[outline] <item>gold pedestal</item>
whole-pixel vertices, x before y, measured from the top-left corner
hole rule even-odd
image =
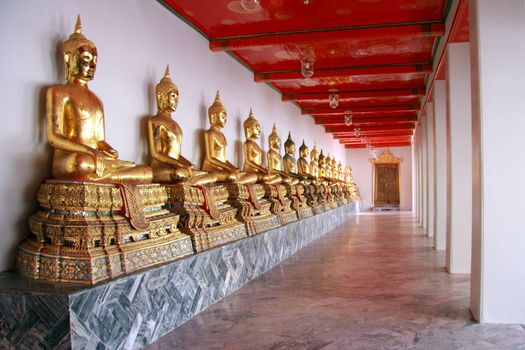
[[[298,220],[297,213],[291,208],[292,200],[288,197],[289,193],[287,189],[284,184],[279,184],[271,185],[265,184],[264,187],[266,196],[270,201],[272,203],[271,207],[271,211],[278,216],[279,220],[282,225],[290,223]]]
[[[339,207],[335,194],[333,193],[333,189],[331,185],[332,184],[329,184],[325,186],[327,195],[327,204],[329,207],[329,209],[335,209]]]
[[[237,220],[237,209],[227,203],[228,197],[228,191],[225,186],[214,186],[198,187],[179,184],[175,185],[165,185],[168,195],[167,208],[174,213],[180,216],[179,227],[182,232],[188,234],[192,239],[195,251],[198,252],[220,245],[246,237],[247,237],[246,224]]]
[[[263,186],[259,184],[250,185],[236,184],[226,184],[228,195],[228,199],[227,203],[237,209],[237,219],[241,222],[246,224],[246,229],[249,236],[253,236],[257,234],[280,226],[281,224],[278,217],[270,211],[272,204],[265,196],[265,191]]]
[[[337,183],[332,185],[332,192],[333,192],[337,202],[338,206],[342,206],[348,204],[348,202],[343,192],[343,186],[341,183]]]
[[[323,209],[323,211],[327,211],[332,209],[332,200],[331,195],[329,192],[329,186],[328,186],[324,184],[317,184],[316,187],[318,197],[318,201],[319,205],[321,205]]]
[[[41,185],[38,193],[39,211],[29,218],[30,236],[20,243],[17,258],[17,267],[21,274],[29,278],[53,281],[92,284],[128,273],[156,264],[167,262],[194,253],[189,236],[182,234],[177,228],[178,216],[162,208],[167,199],[166,190],[159,185],[114,185],[84,182],[49,180]]]
[[[298,219],[300,220],[314,215],[311,207],[307,203],[307,199],[305,196],[306,186],[300,183],[296,185],[286,185],[286,188],[292,200],[291,208],[296,211]]]
[[[325,211],[325,207],[324,205],[319,203],[320,197],[319,199],[319,194],[318,185],[317,185],[313,183],[308,183],[310,184],[304,184],[305,194],[306,200],[307,198],[307,203],[312,209],[314,215],[317,215],[324,212]]]

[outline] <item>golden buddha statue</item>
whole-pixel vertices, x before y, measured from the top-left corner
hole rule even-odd
[[[321,213],[330,208],[324,204],[326,203],[325,196],[325,189],[321,181],[319,181],[319,155],[317,149],[316,142],[310,153],[309,174],[312,180],[309,186],[309,192],[310,196],[309,201],[315,214]],[[305,152],[309,151],[306,146]]]
[[[304,178],[313,178],[310,174],[310,167],[306,158],[307,158],[309,154],[309,150],[307,146],[305,144],[304,139],[299,149],[299,158],[297,162],[297,173]]]
[[[338,172],[338,179],[340,182],[344,182],[344,179],[343,166],[341,162],[342,161],[339,161],[337,166]]]
[[[208,110],[209,119],[211,126],[204,134],[205,150],[204,158],[202,166],[202,170],[206,171],[216,177],[217,181],[224,182],[232,182],[242,184],[254,184],[257,180],[257,174],[249,174],[242,172],[235,166],[227,160],[227,142],[225,137],[221,130],[225,125],[227,120],[227,112],[221,101],[219,91],[217,91],[215,99],[213,103]]]
[[[335,158],[336,157],[333,157],[331,163],[332,175],[332,179],[336,180],[334,181],[339,181],[339,175],[337,166],[337,162]]]
[[[243,171],[257,175],[257,183],[275,184],[282,181],[281,177],[277,174],[271,174],[270,171],[262,166],[262,157],[263,153],[256,140],[259,139],[261,131],[260,124],[253,114],[253,112],[250,108],[250,112],[248,118],[244,121],[243,126],[246,136],[246,140],[243,145],[244,151],[244,164]]]
[[[288,137],[284,144],[285,150],[285,155],[283,158],[283,162],[284,172],[289,175],[294,177],[300,180],[303,180],[309,176],[304,176],[298,173],[298,166],[299,162],[295,158],[295,144],[291,137],[290,131]],[[300,149],[304,146],[306,149],[306,154],[303,149],[303,153],[306,157],[308,154],[308,150],[304,143],[303,139],[303,144]],[[304,159],[306,166],[303,161],[302,166],[308,168],[308,162]]]
[[[316,143],[314,143],[314,147],[310,153],[310,165],[309,163],[310,169],[310,174],[313,178],[318,179],[319,177],[319,165],[318,152],[316,147]]]
[[[151,164],[154,182],[164,183],[168,196],[166,207],[180,217],[179,224],[180,230],[191,237],[194,248],[197,252],[241,238],[246,237],[245,225],[236,219],[236,210],[226,203],[228,196],[227,190],[222,186],[202,186],[217,182],[217,177],[210,173],[195,170],[195,166],[181,154],[182,138],[183,134],[179,125],[170,115],[176,111],[179,98],[179,91],[176,85],[171,80],[168,66],[163,77],[156,87],[156,97],[158,110],[157,115],[147,118],[149,146],[152,158]]]
[[[164,76],[156,87],[157,115],[147,118],[149,147],[152,158],[151,163],[151,167],[153,171],[153,182],[166,183],[182,182],[191,185],[202,185],[214,182],[216,181],[216,177],[205,172],[195,170],[195,166],[181,154],[182,137],[183,133],[178,123],[172,119],[171,114],[176,111],[179,98],[179,92],[178,88],[171,80],[168,65]]]
[[[168,196],[164,186],[150,183],[153,176],[151,168],[118,159],[118,152],[106,143],[104,135],[104,116],[102,104],[96,95],[89,90],[87,84],[93,79],[97,60],[97,52],[94,44],[81,34],[80,18],[78,17],[75,30],[63,46],[67,84],[50,87],[47,91],[47,130],[49,142],[54,148],[52,168],[54,178],[42,181],[37,197],[40,208],[28,219],[30,235],[18,245],[17,268],[22,275],[30,278],[54,281],[93,284],[153,265],[170,261],[193,253],[191,238],[178,230],[179,216],[168,211],[165,207]]]
[[[269,151],[267,152],[268,166],[269,171],[273,174],[280,175],[283,181],[292,185],[299,183],[299,178],[291,176],[293,175],[284,171],[283,170],[283,159],[280,154],[281,139],[276,129],[275,123],[274,123],[272,131],[268,137],[269,147]]]
[[[323,153],[323,150],[321,150],[318,160],[319,174],[319,178],[325,179],[326,175],[326,158]]]
[[[118,159],[118,152],[105,141],[104,118],[104,113],[102,104],[98,97],[88,89],[88,82],[94,78],[98,56],[96,46],[81,33],[80,17],[78,16],[75,31],[63,45],[66,79],[66,84],[52,86],[47,90],[46,101],[48,141],[54,149],[52,168],[53,176],[57,179],[101,182],[110,183],[150,183],[152,179],[152,172],[149,167]]]
[[[333,173],[332,164],[332,159],[328,153],[325,159],[325,178],[330,181],[331,180],[332,180]]]

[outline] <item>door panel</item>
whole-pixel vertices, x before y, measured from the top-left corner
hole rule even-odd
[[[374,205],[399,205],[400,200],[399,195],[399,172],[398,165],[375,165],[375,191]]]

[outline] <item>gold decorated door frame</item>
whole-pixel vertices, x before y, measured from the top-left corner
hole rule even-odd
[[[395,205],[399,206],[401,193],[399,167],[402,160],[401,158],[397,158],[387,149],[377,158],[369,160],[373,163],[373,206]],[[395,193],[393,200],[392,195],[387,192],[383,197],[381,191],[385,190],[385,185],[388,192],[388,186],[393,184],[387,181],[384,186],[378,183],[380,176],[384,173],[383,169],[387,172],[393,171],[395,175],[395,179],[393,182],[395,187],[393,193]]]

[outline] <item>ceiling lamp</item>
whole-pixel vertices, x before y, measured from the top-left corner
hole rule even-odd
[[[329,90],[331,94],[329,96],[329,106],[333,109],[337,108],[339,104],[339,96],[337,93],[337,89],[332,89],[330,90]]]
[[[360,128],[354,128],[354,135],[355,137],[359,137],[360,135]]]
[[[301,71],[302,75],[306,78],[309,78],[313,76],[314,72],[314,60],[310,58],[303,58],[301,61]]]
[[[371,145],[370,146],[369,148],[371,157],[375,159],[377,156],[377,150],[373,147],[375,146]]]
[[[350,126],[352,123],[352,116],[351,111],[347,110],[345,113],[344,120],[344,122],[346,126]]]
[[[260,0],[240,0],[241,7],[248,12],[252,12],[256,10],[260,5]]]

